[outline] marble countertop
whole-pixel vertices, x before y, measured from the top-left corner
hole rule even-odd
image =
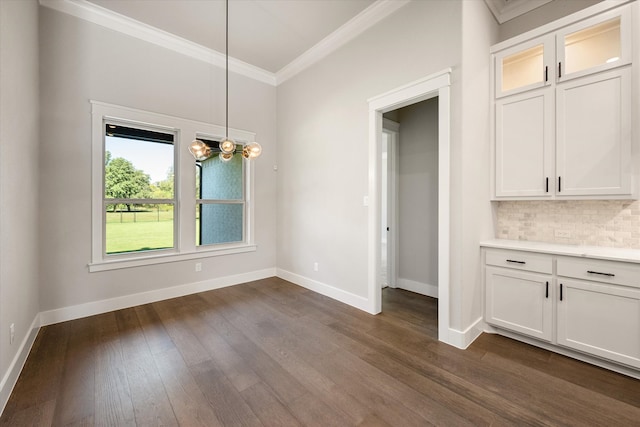
[[[567,245],[539,242],[523,241],[499,239],[480,241],[480,247],[515,250],[567,256],[582,257],[587,258],[636,263],[640,264],[640,249],[628,249],[593,246]]]

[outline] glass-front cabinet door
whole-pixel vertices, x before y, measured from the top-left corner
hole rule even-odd
[[[549,79],[554,77],[548,73],[553,73],[552,69],[554,61],[553,48],[554,50],[553,36],[545,36],[497,53],[495,57],[495,68],[496,72],[495,91],[496,97],[501,97],[541,87],[550,83]]]
[[[615,10],[568,27],[558,32],[556,37],[557,53],[556,75],[558,82],[581,76],[625,65],[631,62],[631,34],[629,8],[622,8],[622,10]]]

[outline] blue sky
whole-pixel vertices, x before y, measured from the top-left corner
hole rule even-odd
[[[167,172],[173,165],[173,155],[174,145],[159,143],[105,136],[105,150],[110,152],[113,159],[120,157],[124,158],[130,161],[136,169],[142,170],[151,177],[151,184],[163,180],[167,177]]]

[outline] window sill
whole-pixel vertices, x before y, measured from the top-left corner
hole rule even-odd
[[[97,272],[151,265],[205,258],[257,251],[257,245],[243,245],[239,246],[200,250],[195,252],[183,253],[157,254],[135,258],[110,260],[93,263],[88,263],[89,272]]]

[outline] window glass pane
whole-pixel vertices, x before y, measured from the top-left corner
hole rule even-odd
[[[172,204],[107,204],[105,213],[106,221],[106,253],[111,254],[172,248],[174,244],[174,208]]]
[[[619,61],[621,54],[620,16],[618,18],[602,23],[568,35],[564,37],[565,49],[565,73],[571,73],[583,70],[604,64]]]
[[[243,242],[244,205],[239,203],[231,204],[201,204],[197,213],[198,240],[197,245],[205,245],[238,242]]]
[[[503,92],[536,83],[543,82],[544,74],[543,59],[544,49],[544,45],[540,44],[531,48],[513,54],[506,57],[502,60],[502,90]]]
[[[173,199],[174,195],[174,144],[163,141],[151,140],[143,134],[135,137],[147,139],[135,139],[124,134],[111,132],[123,128],[107,123],[105,141],[105,198],[133,199],[138,198]],[[174,135],[162,134],[146,131],[150,134],[159,134],[172,139]],[[114,126],[111,130],[110,126]]]
[[[201,169],[197,177],[200,187],[201,194],[200,199],[217,200],[243,200],[243,159],[240,154],[236,154],[230,161],[224,162],[216,155],[200,163]]]

